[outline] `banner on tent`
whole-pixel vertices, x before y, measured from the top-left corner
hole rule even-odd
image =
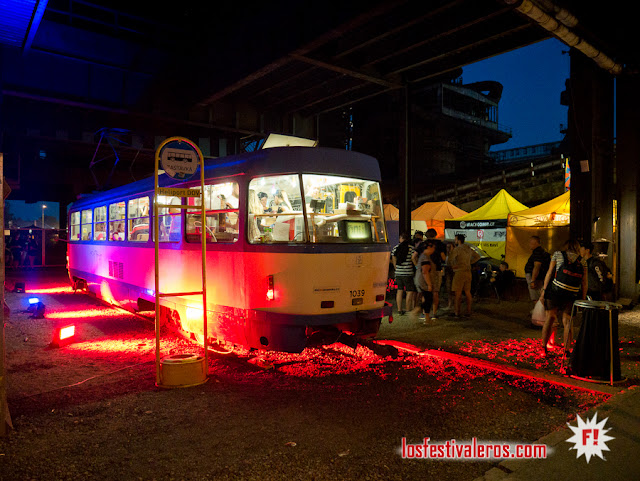
[[[482,242],[486,243],[497,242],[506,242],[506,228],[461,228],[455,229],[445,228],[445,239],[454,240],[456,235],[461,234],[465,236],[465,241],[470,242]]]
[[[474,241],[469,241],[468,243],[476,246],[484,251],[489,257],[500,260],[504,259],[506,248],[506,241],[496,242]]]
[[[456,235],[461,234],[465,235],[465,242],[476,246],[483,250],[491,257],[497,259],[503,259],[506,248],[506,228],[495,228],[451,229],[447,228],[445,231],[445,239],[454,240]]]
[[[495,220],[470,220],[466,221],[462,220],[445,220],[445,227],[448,229],[486,229],[507,228],[507,219],[497,219]]]

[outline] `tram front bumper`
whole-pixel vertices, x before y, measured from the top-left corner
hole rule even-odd
[[[336,333],[342,331],[346,331],[360,337],[371,337],[377,334],[382,318],[391,315],[391,305],[385,305],[378,308],[341,313],[315,315],[289,314],[255,310],[248,311],[245,321],[245,333],[247,345],[254,348],[290,352],[300,352],[307,346],[310,332],[329,331]]]

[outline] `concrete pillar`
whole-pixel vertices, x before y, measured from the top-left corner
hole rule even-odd
[[[622,76],[617,80],[616,103],[617,136],[616,157],[616,173],[618,206],[619,272],[617,285],[620,297],[630,298],[635,301],[638,295],[638,281],[640,277],[638,258],[640,254],[639,230],[638,223],[640,198],[638,191],[640,184],[640,136],[637,129],[640,124],[640,75]]]
[[[590,225],[592,221],[591,214],[591,170],[592,160],[592,129],[593,107],[591,99],[592,85],[592,77],[595,64],[579,52],[572,50],[570,64],[568,126],[567,133],[570,151],[571,187],[571,212],[570,234],[572,238],[582,240],[591,238]]]
[[[613,242],[613,206],[615,195],[614,110],[614,79],[612,75],[602,69],[598,68],[594,73],[594,77],[592,97],[593,104],[592,139],[592,170],[591,174],[592,198],[592,209],[591,214],[592,220],[599,219],[592,226],[592,240],[605,239]],[[608,252],[602,252],[608,255],[607,264],[611,265],[613,248],[610,243]]]
[[[600,68],[581,53],[572,52],[571,65],[569,120],[569,128],[571,180],[571,237],[581,240],[613,239],[613,205],[615,196],[614,141],[614,79],[610,74]],[[609,265],[613,250],[609,247]]]

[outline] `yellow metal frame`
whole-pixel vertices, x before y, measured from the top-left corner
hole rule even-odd
[[[356,198],[361,196],[361,191],[360,187],[356,186],[348,185],[340,185],[339,190],[339,202],[344,203],[345,201],[346,193],[349,192],[353,192],[356,194]]]
[[[155,155],[154,207],[154,222],[153,233],[155,249],[155,324],[156,346],[156,385],[163,387],[160,353],[160,298],[190,295],[202,295],[203,303],[203,322],[205,381],[208,374],[207,321],[206,276],[206,212],[204,198],[204,160],[201,152],[197,145],[188,139],[181,137],[171,137],[162,142],[157,149]],[[164,293],[160,293],[159,252],[159,226],[158,207],[164,207],[186,209],[193,210],[195,206],[181,205],[158,205],[158,195],[168,188],[160,188],[158,184],[160,153],[166,144],[175,141],[184,142],[192,147],[197,152],[200,170],[200,190],[197,196],[195,190],[184,189],[183,195],[193,197],[201,197],[201,238],[202,262],[202,291]]]

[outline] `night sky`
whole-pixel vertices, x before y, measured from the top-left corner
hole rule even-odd
[[[26,203],[20,200],[12,200],[9,198],[4,202],[9,205],[9,211],[16,217],[28,222],[28,224],[33,224],[33,221],[37,221],[37,225],[40,226],[42,215],[42,204],[48,206],[44,209],[45,219],[45,225],[49,228],[59,228],[59,213],[60,207],[58,202],[48,202]]]
[[[567,125],[567,107],[560,105],[560,94],[565,88],[565,81],[569,76],[569,55],[561,53],[570,49],[555,38],[544,41],[467,66],[463,68],[463,80],[465,84],[485,80],[494,80],[500,82],[504,88],[498,108],[498,121],[500,125],[511,128],[513,137],[509,142],[493,146],[492,150],[499,150],[562,140],[559,124]]]

